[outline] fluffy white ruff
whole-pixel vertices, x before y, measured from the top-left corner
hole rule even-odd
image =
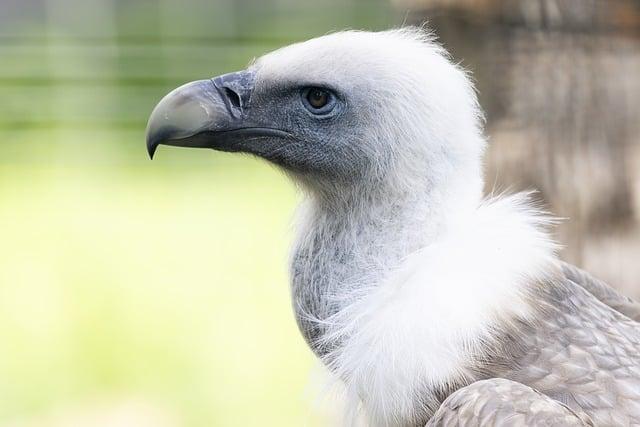
[[[407,425],[414,421],[422,403],[417,399],[424,393],[466,378],[471,379],[466,369],[480,353],[483,343],[491,342],[491,330],[517,317],[526,320],[532,312],[525,295],[526,289],[545,277],[555,260],[555,245],[544,230],[551,219],[531,206],[527,193],[484,201],[475,211],[457,218],[437,240],[406,258],[399,268],[389,272],[384,280],[329,319],[329,331],[325,338],[330,342],[337,338],[343,342],[327,359],[330,369],[344,381],[352,416],[362,406],[371,426]]]

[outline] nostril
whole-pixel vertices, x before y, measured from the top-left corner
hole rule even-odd
[[[241,101],[240,97],[236,92],[231,89],[227,87],[224,87],[225,94],[229,100],[232,106],[236,108],[241,109]]]

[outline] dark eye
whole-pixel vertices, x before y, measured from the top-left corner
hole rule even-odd
[[[302,94],[303,102],[306,108],[312,113],[317,115],[329,113],[335,107],[335,96],[328,90],[316,87],[304,88]]]
[[[309,102],[310,106],[316,109],[320,109],[324,107],[328,103],[329,97],[328,93],[326,91],[319,89],[315,88],[308,91],[307,100]]]

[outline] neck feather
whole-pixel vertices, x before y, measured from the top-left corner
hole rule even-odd
[[[357,185],[333,189],[327,187],[309,192],[298,212],[298,237],[294,247],[292,263],[292,282],[294,306],[299,326],[312,349],[321,357],[339,344],[322,336],[329,318],[377,286],[388,272],[398,267],[406,257],[436,240],[456,223],[460,215],[468,214],[477,207],[481,199],[482,182],[479,172],[448,179],[449,186],[426,179],[407,185]]]
[[[350,410],[362,407],[373,425],[415,425],[426,420],[448,390],[478,379],[475,375],[487,369],[480,365],[488,348],[501,353],[494,334],[514,322],[531,323],[535,317],[529,294],[541,283],[550,282],[555,263],[554,244],[543,229],[549,218],[532,208],[525,194],[480,202],[446,203],[447,208],[435,209],[428,204],[412,204],[402,198],[396,199],[397,206],[385,205],[369,210],[354,210],[349,218],[311,198],[303,212],[302,234],[294,256],[293,292],[300,325],[312,348],[345,386]]]

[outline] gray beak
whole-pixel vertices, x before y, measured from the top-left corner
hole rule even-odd
[[[210,148],[225,151],[240,151],[236,143],[242,135],[259,133],[262,128],[251,123],[247,116],[248,107],[254,84],[254,74],[248,70],[219,76],[213,79],[203,80],[188,83],[174,90],[164,97],[154,109],[149,119],[146,132],[147,151],[152,159],[157,148],[160,144],[175,146],[201,148]]]

